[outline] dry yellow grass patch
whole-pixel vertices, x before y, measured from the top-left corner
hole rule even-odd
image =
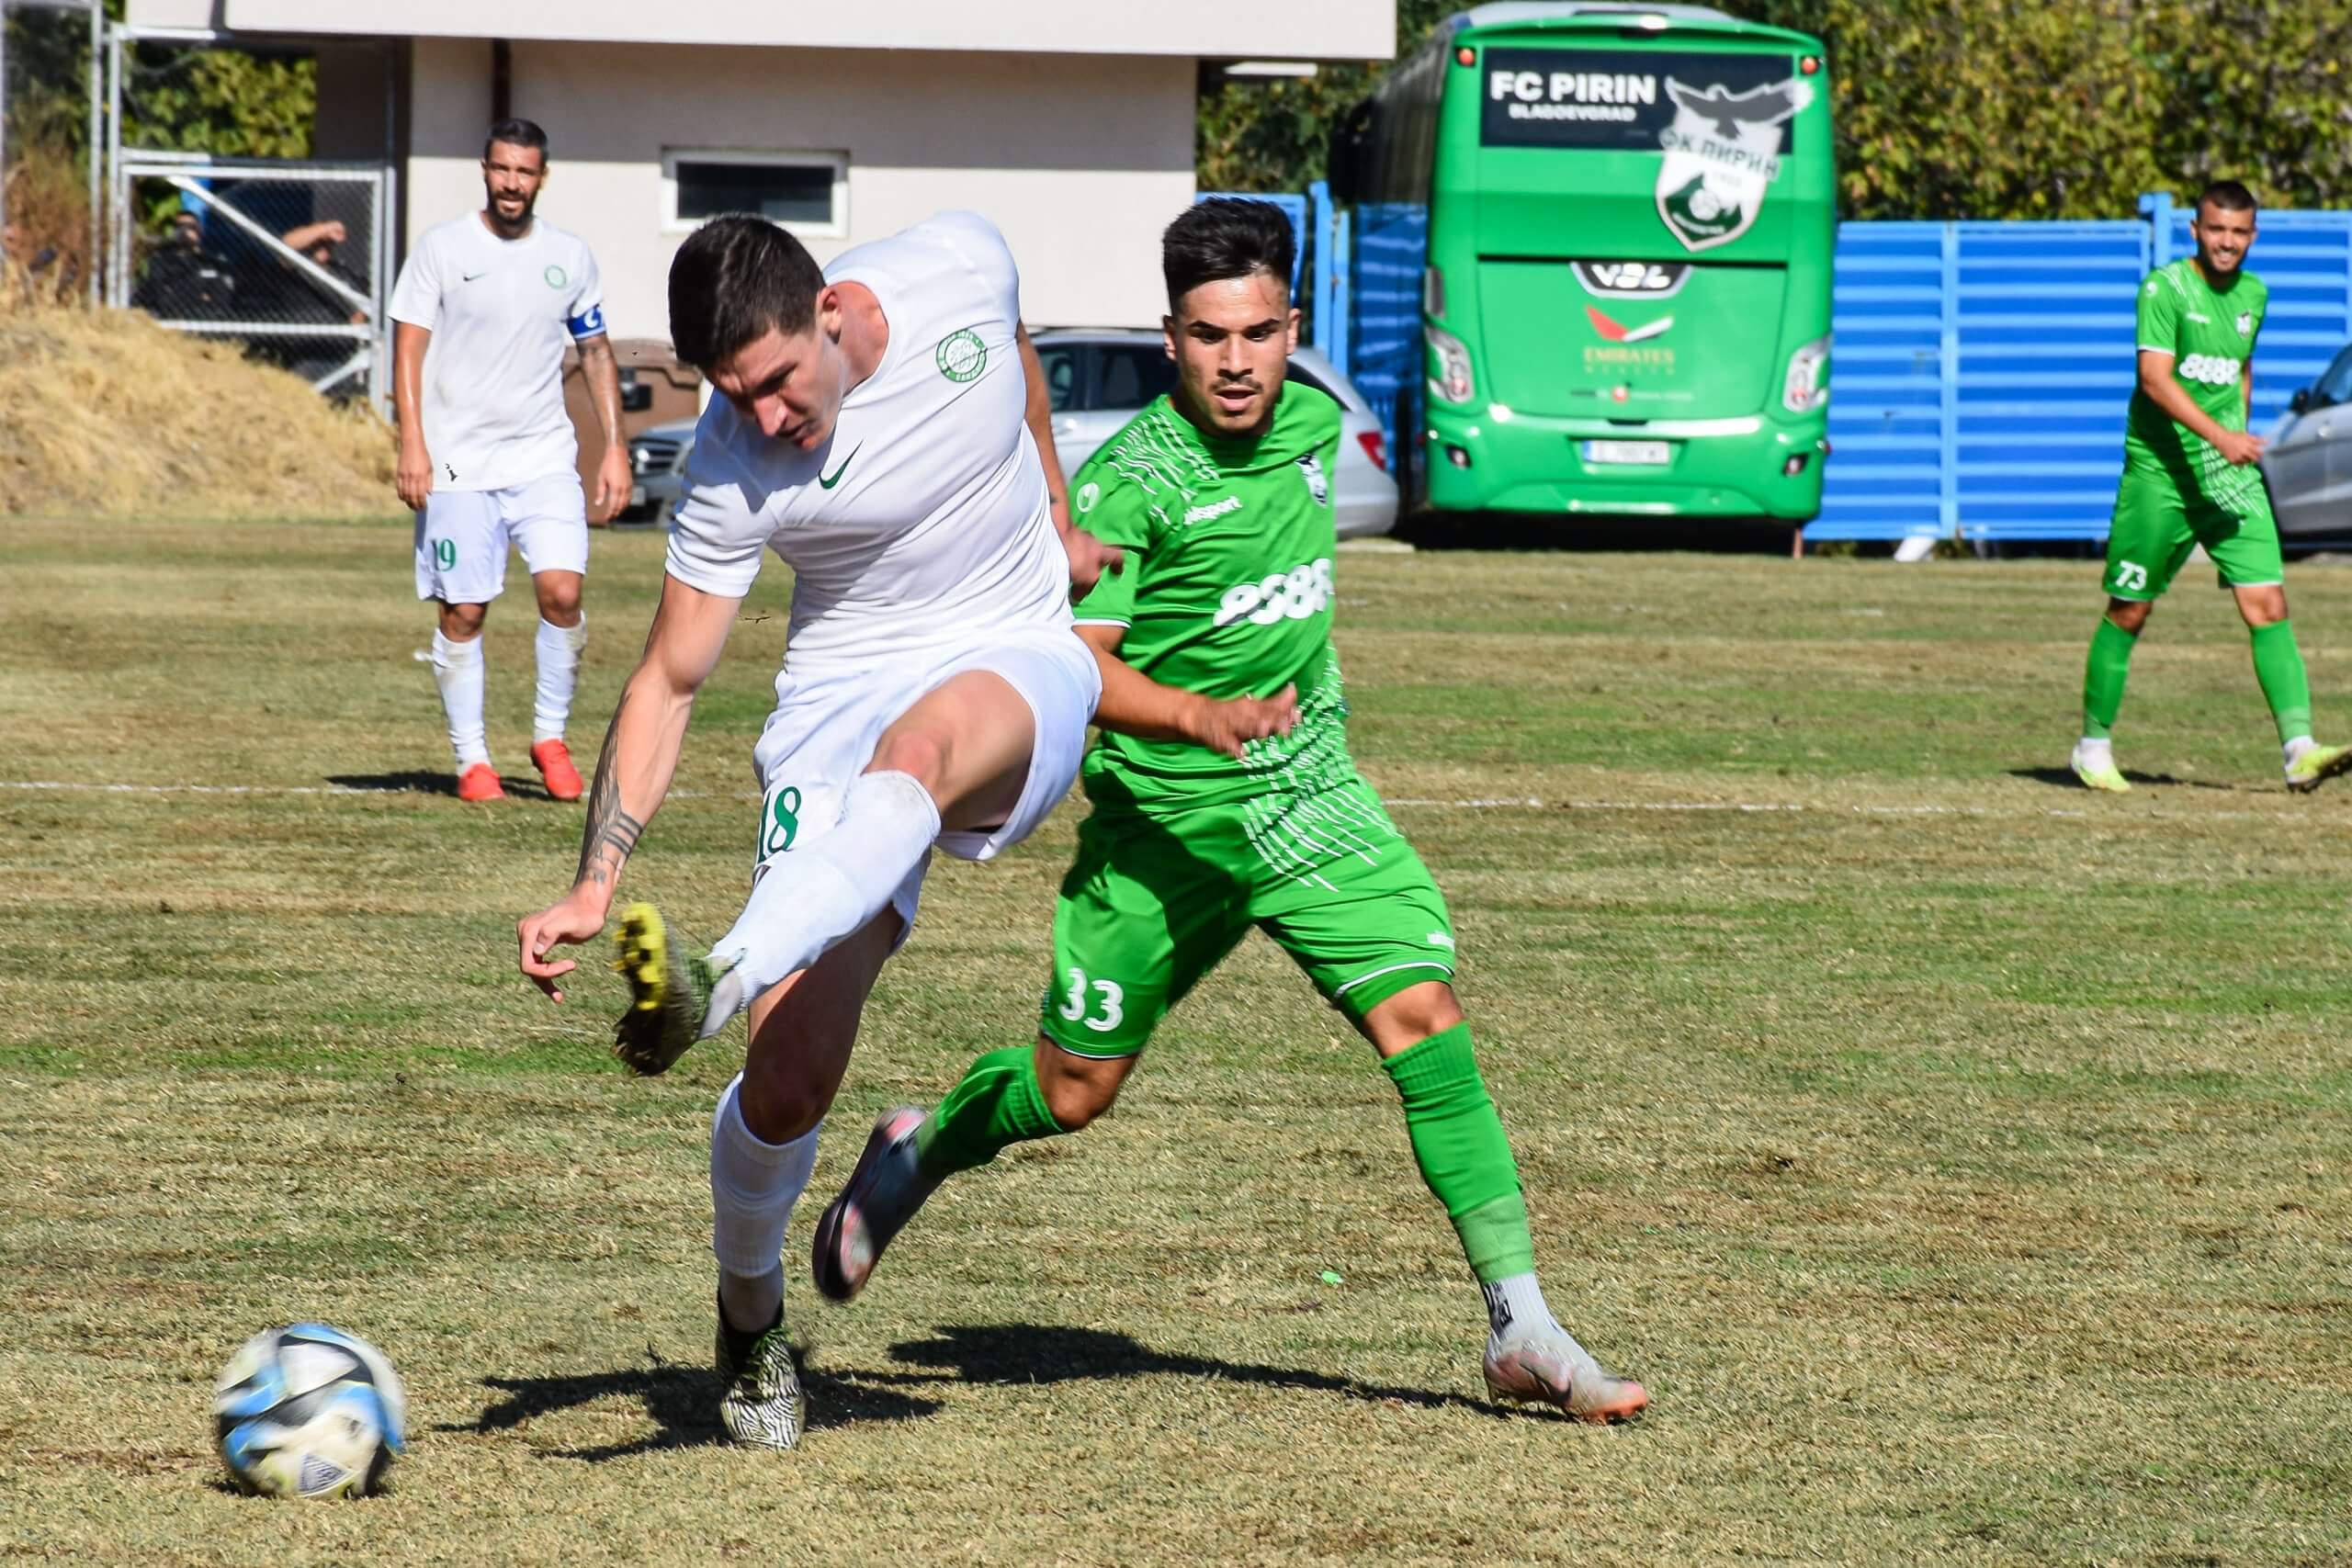
[[[164,330],[140,312],[41,302],[21,290],[0,288],[0,425],[9,435],[0,446],[0,514],[106,517],[362,516],[395,513],[393,439],[388,426],[366,409],[330,405],[290,373],[244,360],[235,345]]]

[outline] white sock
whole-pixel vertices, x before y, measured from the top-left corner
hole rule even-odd
[[[714,1116],[709,1169],[714,1210],[713,1250],[719,1266],[719,1293],[722,1310],[732,1325],[741,1331],[762,1331],[774,1321],[782,1301],[783,1277],[780,1255],[791,1212],[811,1178],[820,1125],[782,1145],[765,1143],[750,1131],[740,1110],[740,1073],[721,1095]]]
[[[2312,737],[2305,735],[2286,741],[2282,747],[2282,755],[2285,765],[2291,768],[2301,756],[2317,744]]]
[[[710,1037],[760,994],[808,965],[831,947],[856,932],[884,908],[940,833],[940,814],[926,789],[911,775],[896,770],[863,773],[845,793],[842,816],[833,829],[804,849],[794,849],[778,857],[760,879],[736,924],[712,948],[714,957],[733,959],[733,967],[714,987],[701,1035]]]
[[[537,672],[533,744],[563,738],[587,633],[584,613],[578,624],[570,627],[560,627],[541,617],[536,637]]]
[[[1530,1334],[1551,1332],[1568,1337],[1554,1317],[1543,1295],[1536,1275],[1531,1271],[1487,1283],[1481,1286],[1489,1314],[1491,1344],[1498,1346],[1509,1338],[1522,1337]]]
[[[2078,755],[2087,763],[2112,762],[2112,742],[2110,737],[2092,737],[2085,736],[2078,740],[2076,750]]]
[[[475,764],[489,762],[483,716],[485,667],[481,640],[451,641],[436,626],[432,641],[432,665],[447,717],[453,751],[459,773]]]

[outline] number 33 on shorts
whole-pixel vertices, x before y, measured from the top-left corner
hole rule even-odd
[[[1108,1032],[1117,1028],[1124,1020],[1124,987],[1117,982],[1101,979],[1090,981],[1083,970],[1073,966],[1067,971],[1067,994],[1057,1012],[1066,1021],[1083,1023],[1086,1028],[1098,1032]],[[1089,1016],[1099,1006],[1099,1016]]]

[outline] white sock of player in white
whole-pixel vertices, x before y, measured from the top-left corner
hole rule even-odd
[[[537,672],[533,744],[563,738],[587,633],[584,613],[574,626],[560,627],[541,617],[536,637]]]
[[[714,957],[733,962],[728,973],[714,986],[701,1033],[707,1039],[760,994],[811,964],[829,948],[856,932],[885,908],[941,831],[938,807],[920,782],[903,772],[879,771],[862,774],[845,793],[842,814],[834,828],[807,847],[780,855],[761,878],[735,925],[712,949]]]
[[[432,642],[432,665],[447,717],[453,751],[459,773],[475,764],[490,762],[483,719],[485,668],[481,638],[459,642],[448,639],[436,626]]]
[[[783,1145],[767,1144],[750,1132],[738,1103],[742,1078],[740,1073],[721,1095],[714,1116],[709,1169],[714,1209],[713,1250],[718,1263],[720,1307],[731,1326],[745,1332],[763,1331],[775,1319],[782,1302],[784,1281],[780,1254],[792,1209],[811,1178],[820,1125]]]

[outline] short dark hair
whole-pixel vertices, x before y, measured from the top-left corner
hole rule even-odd
[[[2208,182],[2198,197],[2197,206],[2211,205],[2221,211],[2254,211],[2257,205],[2256,197],[2246,186],[2233,179],[2223,179]]]
[[[1292,281],[1295,243],[1288,214],[1270,201],[1220,196],[1197,202],[1165,228],[1162,237],[1163,273],[1171,313],[1184,295],[1201,285],[1267,272],[1279,280],[1287,293]]]
[[[674,352],[683,362],[705,369],[739,351],[771,329],[788,336],[805,332],[815,319],[816,300],[827,286],[821,268],[797,239],[762,215],[732,212],[711,219],[687,237],[674,257],[667,282],[671,333]]]
[[[502,142],[539,152],[543,164],[547,158],[548,139],[544,130],[535,122],[526,118],[508,118],[491,126],[484,143],[483,157],[487,161],[493,144]]]

